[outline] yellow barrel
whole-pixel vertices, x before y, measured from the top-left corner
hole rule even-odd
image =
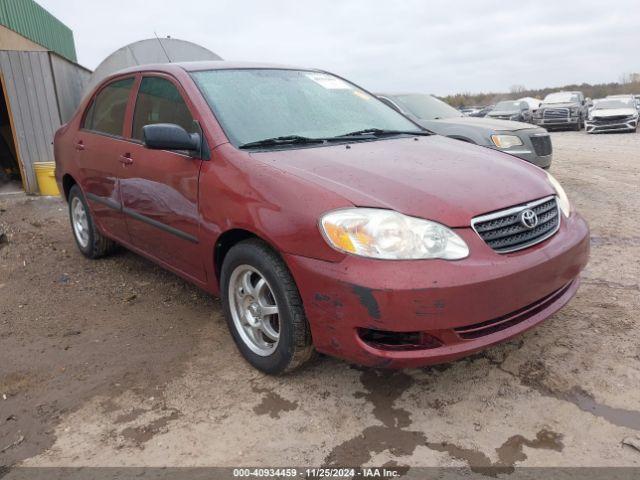
[[[60,193],[55,178],[55,162],[41,162],[37,163],[34,163],[34,168],[40,193],[40,195],[47,196],[58,196]]]

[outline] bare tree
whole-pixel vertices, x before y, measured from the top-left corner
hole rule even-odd
[[[626,72],[628,73],[623,73],[620,77],[620,83],[623,84],[628,84],[633,83],[640,82],[640,73],[634,72]]]
[[[517,94],[522,93],[526,91],[526,87],[523,85],[519,84],[515,84],[510,87],[510,93],[514,93]]]

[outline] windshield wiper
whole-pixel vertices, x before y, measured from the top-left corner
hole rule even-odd
[[[312,138],[296,135],[291,135],[287,136],[283,136],[270,138],[246,143],[239,146],[240,149],[246,149],[264,147],[284,145],[305,144],[315,144],[324,143],[326,140],[319,138]]]
[[[359,130],[340,135],[332,138],[344,138],[362,136],[366,135],[370,135],[378,137],[383,136],[408,135],[422,135],[424,136],[431,135],[431,133],[427,131],[414,131],[394,130],[374,128],[369,128],[367,129]]]

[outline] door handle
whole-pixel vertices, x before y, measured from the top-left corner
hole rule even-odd
[[[82,139],[75,144],[75,149],[79,151],[81,151],[85,150],[85,147],[82,141]]]
[[[127,153],[127,154],[120,155],[119,160],[123,165],[130,165],[133,163],[133,159],[131,158],[130,154]]]

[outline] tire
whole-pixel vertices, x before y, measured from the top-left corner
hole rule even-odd
[[[225,256],[221,271],[221,298],[228,327],[237,346],[243,356],[251,365],[265,373],[273,375],[283,374],[297,369],[314,357],[311,333],[297,286],[286,265],[276,252],[259,239],[250,239],[241,242],[231,248]],[[262,291],[268,293],[266,302],[272,306],[274,301],[278,313],[261,318],[260,324],[270,326],[266,331],[276,332],[275,322],[279,338],[275,342],[259,329],[257,343],[245,319],[255,320],[251,313],[253,304],[257,303],[261,305],[258,309],[274,307],[262,307],[261,294],[254,289],[246,292],[236,294],[239,285],[247,285],[241,281],[240,275],[249,275],[251,288],[260,286],[260,276],[267,282]],[[242,302],[249,302],[248,308],[241,308]],[[272,347],[263,348],[263,342]]]
[[[73,236],[77,246],[81,253],[88,258],[95,259],[105,256],[112,252],[115,248],[116,244],[111,240],[104,236],[98,229],[92,217],[86,201],[79,187],[75,184],[70,190],[68,198],[69,214]],[[74,209],[84,210],[85,222],[82,232],[74,222],[74,218],[78,219],[78,215],[74,216]]]

